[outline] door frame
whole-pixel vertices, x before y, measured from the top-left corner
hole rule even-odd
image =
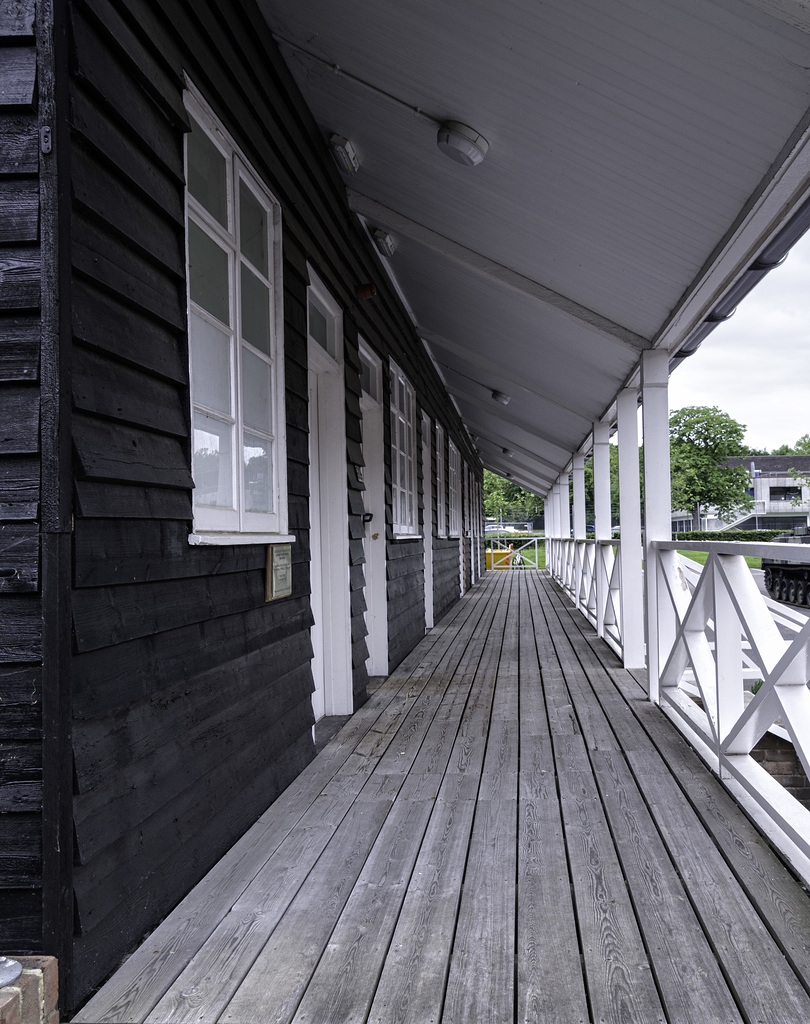
[[[310,337],[308,341],[308,390],[311,400],[317,403],[315,421],[318,433],[310,432],[310,511],[311,545],[317,531],[320,543],[320,558],[311,560],[314,626],[313,645],[315,649],[319,630],[322,654],[321,665],[313,664],[313,679],[323,698],[323,714],[328,715],[350,714],[354,711],[351,651],[351,632],[345,395],[343,363],[342,312],[315,274],[310,270],[310,286],[306,296],[334,318],[335,335],[332,344],[334,355],[329,353]],[[317,459],[313,460],[313,443],[318,444]],[[313,464],[319,468],[318,479],[313,478]],[[313,696],[313,707],[317,712],[318,694]],[[321,596],[320,602],[315,598],[319,591]]]

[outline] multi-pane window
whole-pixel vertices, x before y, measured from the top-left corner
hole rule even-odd
[[[186,102],[192,127],[186,141],[188,295],[191,380],[195,533],[276,534],[286,533],[286,489],[280,294],[280,208],[242,158],[232,141],[205,106],[190,94]]]
[[[416,481],[416,412],[415,391],[398,366],[392,360],[391,365],[391,445],[393,522],[395,535],[414,535],[418,532]]]
[[[443,427],[437,423],[436,428],[436,497],[437,519],[437,532],[439,537],[447,537],[446,500],[446,457],[445,432]]]
[[[464,484],[464,531],[468,536],[471,532],[471,508],[472,486],[472,476],[471,471],[464,462],[463,464],[464,468],[463,472]]]
[[[449,536],[456,537],[460,536],[461,518],[461,461],[459,451],[450,439],[449,446],[448,482]]]

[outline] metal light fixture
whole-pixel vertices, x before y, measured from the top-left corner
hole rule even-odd
[[[375,229],[372,233],[372,237],[377,248],[381,255],[388,258],[392,257],[396,248],[393,240],[390,235],[380,229]]]
[[[510,397],[504,393],[496,390],[493,390],[491,394],[492,399],[497,402],[504,405],[508,405],[510,401]]]
[[[360,161],[355,149],[351,142],[346,138],[333,133],[329,140],[330,147],[338,165],[343,172],[349,174],[355,174],[359,169],[360,165]]]
[[[487,154],[489,145],[486,139],[479,133],[467,125],[456,121],[447,121],[440,126],[437,137],[437,144],[440,150],[451,159],[465,166],[475,166],[481,163]]]
[[[502,454],[506,457],[510,459],[513,458],[513,452],[507,448],[502,448]]]

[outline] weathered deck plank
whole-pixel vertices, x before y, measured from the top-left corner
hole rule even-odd
[[[541,669],[525,573],[518,576],[527,598],[520,633],[520,755],[517,908],[517,1021],[521,1024],[586,1024],[590,1019],[562,817],[544,687],[560,669],[552,661]]]
[[[719,849],[706,833],[693,805],[689,802],[668,766],[662,760],[657,771],[649,771],[644,779],[646,803],[668,853],[684,885],[684,898],[690,900],[708,941],[705,950],[692,961],[691,973],[701,978],[711,948],[714,952],[733,996],[746,1019],[777,1023],[810,1018],[810,1002],[807,992],[772,937],[769,924],[758,915],[746,891],[730,873]],[[724,989],[718,972],[694,1007],[683,1006],[682,1013],[711,1012],[718,1021],[740,1019],[732,1011],[731,1000],[724,997],[720,1006],[715,1001]],[[554,608],[565,638],[561,643],[580,640],[581,632],[556,593],[547,607]],[[607,798],[615,799],[619,773],[633,786],[629,771],[624,772],[618,758],[611,768],[603,756],[600,767],[606,772],[602,788]],[[598,718],[599,696],[574,672],[570,677],[570,685],[581,687],[582,699],[587,702],[593,716]],[[682,997],[683,978],[668,977],[669,1007]],[[580,651],[581,660],[596,674],[601,664],[589,647]],[[692,928],[691,955],[700,954],[696,929]],[[635,748],[632,755],[637,764],[641,751]],[[667,978],[660,967],[658,979]],[[654,830],[646,829],[646,834],[654,838]],[[647,941],[655,949],[651,935]]]
[[[473,1021],[566,1024],[784,1022],[810,1020],[810,905],[807,895],[632,677],[567,605],[544,574],[526,571],[488,574],[433,631],[204,881],[75,1019],[86,1024],[239,1024],[277,1022],[297,1024],[468,1024]]]

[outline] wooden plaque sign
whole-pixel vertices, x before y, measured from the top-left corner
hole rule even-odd
[[[292,590],[291,544],[267,545],[266,600],[269,601],[291,596]]]

